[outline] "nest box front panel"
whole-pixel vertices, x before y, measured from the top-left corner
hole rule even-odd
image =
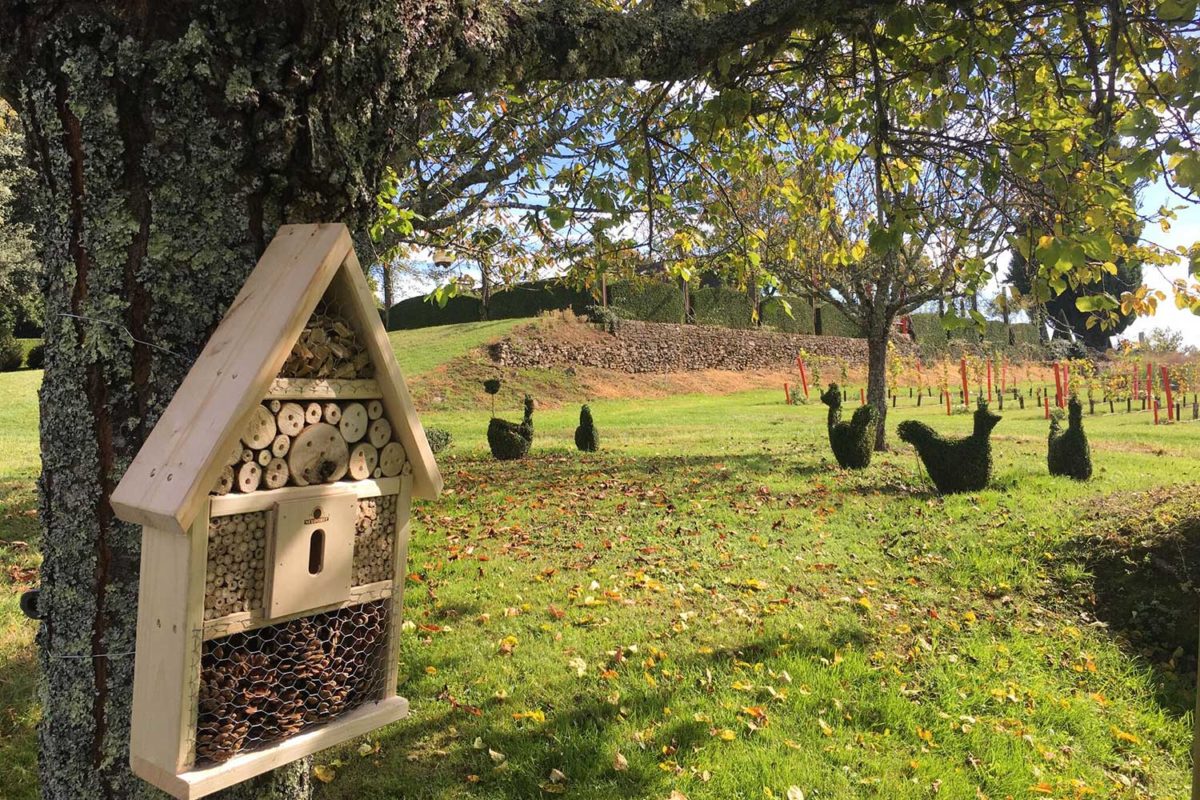
[[[275,618],[342,603],[350,597],[358,497],[353,493],[340,492],[323,497],[285,501],[276,504],[274,532],[270,554],[265,603],[268,616]]]

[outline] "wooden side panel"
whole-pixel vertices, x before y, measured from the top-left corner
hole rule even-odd
[[[436,499],[442,490],[442,479],[410,395],[375,307],[375,302],[353,250],[345,256],[345,262],[331,285],[338,297],[353,314],[355,323],[359,326],[359,333],[376,368],[376,377],[387,413],[394,426],[395,433],[403,445],[411,465],[414,479],[413,490],[415,496],[425,499]]]
[[[110,500],[120,519],[181,534],[189,525],[216,480],[227,454],[241,433],[241,425],[280,370],[303,327],[328,286],[331,277],[352,250],[351,238],[344,224],[282,226],[130,466]]]
[[[385,698],[395,695],[398,677],[400,644],[402,636],[403,610],[403,595],[407,572],[407,555],[410,531],[410,510],[412,495],[412,476],[405,476],[402,483],[400,495],[397,501],[397,516],[396,520],[392,604],[388,670],[385,685]]]
[[[156,769],[174,773],[189,767],[193,759],[200,655],[202,644],[207,531],[207,513],[199,516],[189,535],[149,528],[143,529],[130,751],[134,772],[150,780],[138,768],[138,763],[153,765]]]

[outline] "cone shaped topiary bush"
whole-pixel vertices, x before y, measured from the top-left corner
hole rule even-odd
[[[870,463],[872,450],[871,443],[876,413],[872,406],[862,404],[853,414],[850,422],[841,422],[841,409],[842,397],[840,387],[835,383],[831,383],[828,388],[821,396],[822,402],[829,406],[827,425],[831,448],[840,466],[845,469],[862,469],[868,467]]]
[[[944,438],[927,424],[913,420],[905,420],[898,425],[898,434],[902,440],[913,445],[937,489],[943,494],[982,490],[990,480],[992,463],[989,434],[1002,417],[988,411],[987,403],[980,402],[975,412],[973,433],[965,438],[953,439]]]
[[[494,457],[499,460],[511,460],[523,458],[529,451],[533,437],[533,427],[532,416],[535,402],[531,396],[525,394],[524,405],[524,416],[522,422],[518,424],[494,417],[490,420],[487,433],[489,446]]]
[[[598,450],[599,444],[599,438],[589,406],[585,404],[581,407],[579,424],[575,431],[574,438],[578,450],[585,452],[594,452]]]
[[[1089,445],[1082,423],[1082,405],[1077,396],[1072,395],[1068,403],[1068,428],[1062,431],[1060,418],[1057,414],[1051,418],[1048,442],[1048,465],[1050,474],[1069,477],[1078,480],[1088,480],[1092,474],[1092,464]]]

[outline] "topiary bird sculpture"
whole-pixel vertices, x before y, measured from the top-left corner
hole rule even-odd
[[[1083,481],[1090,479],[1092,472],[1092,464],[1089,444],[1082,424],[1082,405],[1077,396],[1072,395],[1068,403],[1068,426],[1066,430],[1061,429],[1061,420],[1058,412],[1051,418],[1048,440],[1048,464],[1050,475],[1064,476]]]
[[[523,458],[529,451],[533,438],[533,425],[532,418],[534,407],[534,399],[527,394],[524,399],[524,416],[521,424],[513,423],[493,416],[488,424],[487,437],[492,454],[497,460],[511,460]]]
[[[914,446],[930,477],[940,493],[946,494],[982,490],[990,480],[992,463],[990,441],[990,433],[1002,417],[988,411],[987,403],[980,402],[975,412],[973,433],[965,438],[953,439],[945,438],[925,423],[913,420],[902,421],[898,427],[898,437]]]
[[[831,448],[840,466],[845,469],[862,469],[869,466],[872,452],[871,436],[876,418],[875,408],[869,405],[863,405],[856,409],[849,422],[841,422],[841,409],[842,397],[840,389],[836,383],[831,383],[828,388],[821,396],[822,402],[829,406],[827,425]]]

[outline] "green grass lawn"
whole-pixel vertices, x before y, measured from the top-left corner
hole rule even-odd
[[[893,436],[897,420],[916,415],[948,432],[967,432],[971,418],[930,406],[889,414],[895,449],[858,475],[837,470],[826,442],[823,405],[784,406],[775,390],[723,396],[593,403],[603,451],[581,456],[570,443],[578,407],[536,412],[534,450],[525,462],[496,463],[486,453],[487,410],[425,413],[422,421],[451,429],[457,443],[440,459],[448,490],[438,502],[416,505],[399,691],[412,701],[412,718],[319,758],[318,795],[324,798],[669,798],[783,798],[795,786],[808,798],[1175,798],[1185,796],[1190,766],[1192,674],[1196,653],[1196,584],[1200,424],[1152,427],[1146,414],[1086,418],[1097,469],[1087,485],[1048,477],[1045,467],[1045,422],[1039,409],[1007,410],[995,433],[995,479],[985,492],[943,499],[932,494],[912,452]],[[9,566],[37,566],[32,481],[37,465],[34,393],[38,372],[0,376],[0,761],[5,767],[4,798],[36,796],[31,624],[18,616]],[[407,375],[419,374],[498,333],[441,329],[392,334]],[[519,407],[506,393],[500,406]]]
[[[404,376],[417,376],[427,373],[472,349],[501,338],[518,325],[530,323],[530,319],[507,319],[503,320],[473,323],[464,323],[392,332],[388,335]]]

